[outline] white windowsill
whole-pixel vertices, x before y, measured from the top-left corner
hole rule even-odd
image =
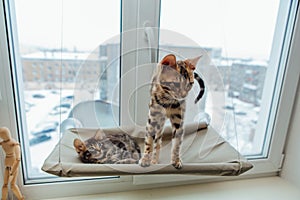
[[[103,199],[108,200],[119,200],[128,199],[132,200],[151,199],[151,200],[160,199],[168,200],[169,199],[184,200],[188,199],[207,200],[230,200],[267,200],[265,199],[280,200],[284,199],[293,200],[300,200],[300,190],[285,180],[279,177],[270,177],[266,178],[260,178],[241,180],[230,181],[190,185],[173,187],[156,189],[151,189],[123,192],[96,195],[60,198],[60,200],[66,200],[70,199],[74,200],[78,199],[95,200],[99,200]]]

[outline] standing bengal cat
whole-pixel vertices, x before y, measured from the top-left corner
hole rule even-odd
[[[200,86],[200,92],[195,101],[195,104],[204,95],[204,82],[194,71],[196,67],[197,63],[201,56],[195,58],[182,61],[176,61],[176,57],[171,53],[163,58],[161,62],[158,64],[157,69],[152,79],[152,83],[150,91],[151,97],[149,108],[148,121],[146,127],[145,148],[143,157],[140,159],[139,164],[144,167],[150,166],[150,163],[154,164],[158,164],[160,150],[162,142],[162,130],[167,117],[169,118],[172,125],[172,139],[171,162],[176,169],[182,168],[182,162],[180,156],[180,150],[183,138],[183,124],[186,105],[185,98],[192,87],[195,79],[197,80]]]

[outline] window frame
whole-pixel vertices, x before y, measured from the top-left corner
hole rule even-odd
[[[120,124],[126,126],[139,124],[143,124],[146,122],[148,113],[147,106],[140,107],[137,105],[133,106],[128,104],[128,102],[132,97],[134,102],[149,102],[149,97],[144,95],[139,95],[139,91],[135,91],[139,86],[150,82],[153,71],[149,68],[132,68],[132,66],[141,66],[149,63],[149,54],[151,54],[145,30],[146,26],[152,29],[154,38],[153,48],[158,49],[159,30],[151,27],[159,27],[160,7],[160,0],[144,1],[146,0],[132,0],[130,1],[122,0],[122,26],[121,63],[121,75],[123,75],[121,82],[121,89],[120,93],[121,101]],[[157,63],[158,53],[153,57]],[[140,48],[143,51],[135,51]],[[134,93],[133,97],[129,96]],[[122,88],[126,86],[126,90]]]
[[[300,21],[297,16],[299,16],[299,1],[292,1],[287,30],[280,34],[285,34],[285,41],[282,49],[277,49],[277,56],[281,56],[280,66],[286,68],[279,73],[277,77],[282,77],[283,81],[282,85],[276,87],[275,95],[279,97],[277,104],[271,108],[277,110],[276,114],[273,116],[275,120],[272,126],[273,134],[270,138],[270,146],[266,154],[269,155],[265,158],[251,160],[255,167],[248,173],[236,178],[245,178],[257,176],[275,175],[280,171],[284,156],[283,151],[296,92],[297,86],[299,79],[299,68],[300,62],[298,56],[300,53]],[[83,185],[81,180],[71,180],[65,179],[61,182],[50,179],[42,184],[38,184],[34,181],[26,183],[25,170],[22,164],[18,181],[26,197],[32,199],[50,198],[67,196],[82,195],[100,193],[166,186],[197,182],[205,182],[215,180],[225,180],[221,177],[187,176],[162,175],[148,176],[125,176],[115,179],[88,179]],[[1,0],[0,11],[0,42],[0,62],[0,105],[1,109],[6,109],[0,113],[0,121],[4,124],[11,130],[13,136],[19,140],[23,130],[20,129],[23,116],[17,116],[17,110],[23,109],[16,98],[17,94],[14,86],[18,87],[13,77],[20,79],[22,74],[11,69],[17,64],[15,59],[18,46],[11,46],[17,42],[16,29],[10,24],[15,20],[13,15],[9,16],[7,5],[12,6],[8,9],[14,10],[13,2],[8,2],[8,0]],[[130,30],[138,28],[144,28],[144,24],[145,20],[152,22],[154,26],[159,27],[160,0],[151,1],[143,1],[135,0],[129,1],[123,0],[121,5],[122,21],[124,25],[123,30]],[[144,48],[148,45],[143,39],[143,32],[136,31],[128,38],[135,38],[139,35],[139,40],[126,46],[122,39],[122,49],[121,56],[125,52],[137,48]],[[135,66],[147,61],[143,60],[144,55],[138,55],[138,52],[130,57],[121,59],[122,73],[131,70],[128,66]],[[121,110],[121,123],[122,125],[132,123],[127,118],[130,114],[125,110]],[[145,16],[144,20],[140,18],[144,9],[137,9],[141,6],[153,11],[154,9],[154,15],[149,12],[149,16]],[[128,96],[123,96],[126,92],[122,93],[121,108],[127,103]],[[138,82],[132,81],[129,85],[134,89]],[[130,12],[132,8],[135,8],[140,11],[138,13]],[[1,113],[8,113],[10,116],[4,116]],[[3,166],[3,162],[0,158],[0,165]],[[1,171],[0,176],[2,182],[3,179]],[[24,165],[25,159],[21,159]],[[0,157],[3,158],[3,152]]]
[[[299,67],[297,67],[297,62],[299,65],[299,58],[296,56],[299,51],[297,44],[299,45],[299,27],[300,29],[299,20],[299,1],[291,1],[289,8],[289,13],[283,37],[284,41],[282,42],[281,49],[272,49],[272,56],[276,57],[280,57],[278,65],[279,69],[273,81],[269,80],[266,80],[267,84],[276,84],[274,88],[273,95],[275,102],[272,102],[270,106],[270,110],[276,109],[276,112],[270,112],[269,119],[274,119],[274,123],[268,121],[268,131],[273,133],[268,133],[266,140],[270,139],[270,144],[269,148],[265,148],[263,154],[267,155],[267,158],[275,168],[274,170],[280,171],[281,169],[284,158],[284,146],[289,127],[289,123],[291,116],[295,97],[297,89],[297,85],[299,77]],[[278,34],[274,36],[273,42],[282,36]],[[279,19],[277,23],[283,23],[284,25],[283,19]],[[280,27],[276,27],[275,33],[277,32]],[[277,79],[282,80],[282,84],[280,81],[276,81]],[[264,90],[267,90],[265,86]]]

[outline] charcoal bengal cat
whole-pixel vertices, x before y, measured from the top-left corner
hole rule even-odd
[[[106,134],[102,131],[98,130],[94,136],[90,138],[83,142],[79,139],[75,139],[73,143],[74,147],[80,158],[82,162],[86,163],[109,164],[137,164],[141,157],[141,153],[140,148],[134,138],[125,133],[115,134],[114,135],[110,134]]]
[[[195,101],[196,104],[204,94],[204,82],[194,71],[196,67],[197,63],[201,56],[194,58],[181,61],[176,61],[175,55],[169,54],[163,58],[161,62],[157,65],[157,69],[152,79],[151,90],[150,88],[151,100],[149,106],[148,123],[147,121],[146,129],[145,144],[143,157],[140,159],[139,164],[143,167],[150,166],[151,163],[154,164],[158,163],[160,150],[162,142],[162,130],[167,117],[169,118],[172,125],[172,140],[171,161],[173,166],[177,169],[182,169],[182,162],[180,156],[180,150],[183,138],[183,125],[185,109],[186,105],[185,98],[192,87],[195,79],[196,79],[200,86],[200,91]]]

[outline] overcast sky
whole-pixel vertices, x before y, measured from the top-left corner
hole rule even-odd
[[[273,36],[279,4],[279,0],[162,0],[160,28],[177,32],[186,36],[197,42],[200,46],[209,47],[219,47],[223,48],[223,55],[230,57],[238,57],[264,59],[268,59],[272,43]],[[63,46],[71,49],[75,47],[79,50],[92,50],[100,44],[114,36],[119,34],[120,28],[120,0],[15,0],[17,15],[18,31],[20,43],[29,46],[39,46],[47,48],[60,48],[62,42]],[[169,38],[169,41],[162,42],[176,42],[176,38]]]

